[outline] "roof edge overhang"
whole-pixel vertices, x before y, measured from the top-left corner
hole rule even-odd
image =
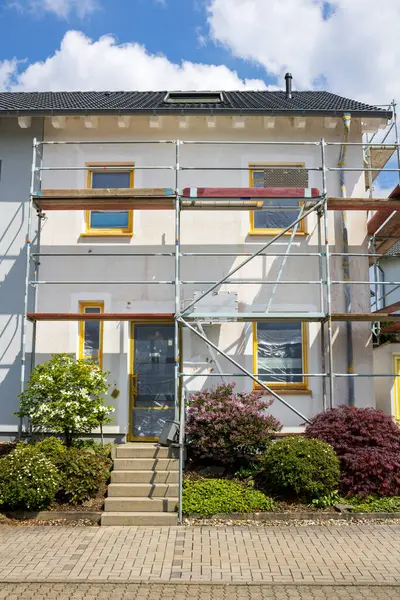
[[[29,116],[34,117],[63,116],[86,116],[91,114],[101,116],[136,115],[184,115],[188,116],[211,115],[216,116],[220,115],[229,116],[264,116],[287,117],[303,116],[316,117],[341,117],[345,114],[351,114],[353,118],[385,119],[390,120],[393,116],[392,111],[376,110],[357,111],[316,109],[310,110],[283,110],[237,109],[219,107],[214,110],[210,108],[194,108],[186,109],[167,107],[169,108],[147,109],[90,109],[86,110],[76,109],[28,110],[0,110],[0,117],[8,117]]]

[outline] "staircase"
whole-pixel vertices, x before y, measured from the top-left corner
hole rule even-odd
[[[116,446],[113,453],[114,469],[111,474],[111,482],[108,487],[108,493],[101,519],[101,526],[120,525],[148,525],[157,526],[177,524],[176,505],[178,501],[178,448],[168,447],[160,447],[154,444],[146,443],[129,443]]]

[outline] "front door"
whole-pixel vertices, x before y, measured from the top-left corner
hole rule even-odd
[[[174,391],[174,325],[170,323],[161,324],[157,323],[136,324],[132,323],[132,355],[130,421],[130,440],[156,440],[159,436],[166,421],[174,419],[175,396]]]

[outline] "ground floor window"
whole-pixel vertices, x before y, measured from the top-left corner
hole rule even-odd
[[[97,320],[89,320],[79,322],[79,358],[96,362],[102,369],[103,345],[103,321]],[[87,314],[99,314],[104,312],[104,302],[80,302],[80,312]]]
[[[259,379],[272,387],[307,388],[307,379],[303,374],[307,372],[307,337],[306,324],[298,322],[279,321],[281,322],[261,322],[253,324],[254,348],[254,372],[258,374]]]

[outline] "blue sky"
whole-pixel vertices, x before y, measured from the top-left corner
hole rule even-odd
[[[151,54],[163,53],[171,61],[177,63],[183,60],[199,63],[225,64],[229,69],[236,71],[241,78],[262,78],[268,83],[276,83],[276,75],[268,74],[264,68],[254,62],[235,57],[231,52],[220,44],[202,42],[201,38],[207,36],[207,24],[206,3],[202,0],[115,0],[102,0],[97,10],[81,19],[73,9],[67,18],[61,18],[54,13],[28,9],[26,0],[16,4],[7,0],[0,0],[0,60],[15,57],[19,60],[28,60],[29,63],[43,60],[54,53],[66,32],[72,29],[80,31],[92,39],[97,39],[106,34],[112,34],[120,45],[134,41],[144,45]]]

